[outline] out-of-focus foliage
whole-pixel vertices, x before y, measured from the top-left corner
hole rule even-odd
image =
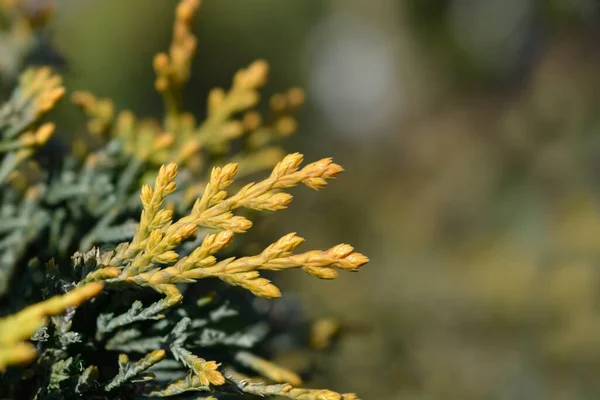
[[[54,2],[46,0],[20,1],[12,0],[2,0],[0,4],[0,51],[2,55],[0,66],[1,83],[6,86],[13,84],[25,64],[53,63],[62,62],[61,57],[53,50],[49,43],[48,31],[44,29],[53,13],[54,9]]]
[[[389,365],[389,369],[377,374],[379,381],[395,383],[374,388],[377,399],[549,399],[596,398],[600,388],[594,372],[598,365],[598,268],[598,172],[600,61],[597,56],[597,7],[589,2],[534,2],[562,4],[564,12],[546,14],[547,8],[536,8],[531,20],[522,21],[526,35],[515,29],[505,32],[511,41],[517,36],[525,43],[522,52],[505,53],[486,35],[509,11],[510,2],[414,1],[409,8],[399,5],[394,24],[381,15],[361,17],[363,23],[387,22],[389,48],[398,52],[396,77],[400,82],[400,100],[386,125],[362,133],[362,141],[340,134],[337,141],[346,136],[353,157],[339,155],[347,168],[352,157],[358,177],[353,186],[357,193],[337,216],[326,218],[332,227],[322,237],[339,234],[344,228],[334,222],[362,216],[354,236],[377,258],[378,270],[359,282],[344,282],[323,292],[351,290],[360,298],[337,303],[339,309],[350,306],[358,312],[353,317],[373,324],[370,334],[344,342],[343,360],[326,379],[352,380],[356,389],[371,387],[373,376],[352,375],[358,358],[366,366]],[[464,22],[451,28],[464,30],[459,39],[449,27],[451,17]],[[498,63],[476,50],[503,53]],[[486,6],[496,11],[477,15],[474,9]],[[337,195],[342,197],[348,188],[338,187]],[[481,47],[467,44],[481,40]],[[579,12],[589,6],[590,13]]]

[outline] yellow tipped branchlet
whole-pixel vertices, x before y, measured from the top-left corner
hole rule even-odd
[[[230,243],[234,232],[245,232],[252,224],[244,217],[233,215],[232,211],[241,207],[259,210],[275,211],[285,208],[291,200],[291,195],[280,191],[302,183],[315,189],[325,186],[327,179],[335,178],[343,169],[329,159],[324,159],[300,168],[303,157],[298,153],[288,155],[274,168],[270,176],[263,181],[246,185],[235,194],[227,198],[226,189],[230,186],[237,171],[235,163],[213,169],[210,180],[201,198],[196,201],[189,215],[171,224],[171,214],[160,209],[166,197],[175,190],[174,180],[178,169],[173,164],[161,168],[154,187],[144,186],[141,195],[143,210],[139,226],[131,244],[111,260],[111,265],[133,257],[132,262],[124,268],[120,278],[139,285],[152,287],[159,291],[162,285],[171,285],[178,282],[189,282],[208,277],[218,278],[233,285],[244,287],[258,296],[271,298],[280,297],[280,291],[268,280],[259,276],[259,270],[277,270],[300,268],[310,275],[323,279],[334,279],[338,274],[337,269],[355,271],[369,260],[363,255],[353,251],[352,246],[341,244],[324,251],[316,250],[293,255],[293,251],[304,241],[293,233],[285,236],[256,256],[228,259],[219,261],[212,255]],[[197,226],[224,229],[220,234],[206,236],[201,246],[180,260],[174,250],[185,240],[194,235]],[[161,264],[174,264],[165,268],[155,267]],[[151,231],[149,227],[153,225],[157,228]]]
[[[239,380],[233,379],[244,392],[262,397],[269,396],[279,396],[295,400],[361,400],[353,393],[348,393],[342,394],[326,389],[312,389],[296,388],[289,384],[288,383],[268,385],[261,382],[255,382],[244,380]]]
[[[149,396],[165,397],[172,396],[186,392],[193,391],[209,391],[211,386],[222,386],[225,382],[225,377],[218,370],[219,364],[213,361],[207,361],[192,354],[186,351],[187,355],[178,354],[179,359],[190,369],[190,373],[181,379],[171,383],[164,389],[151,392]]]
[[[196,385],[205,386],[213,385],[218,386],[225,384],[225,379],[221,372],[218,369],[219,365],[214,361],[207,361],[188,352],[185,353],[178,353],[178,355],[182,361],[192,372],[197,379]]]
[[[245,232],[252,226],[251,222],[243,217],[233,215],[232,211],[242,207],[258,210],[278,210],[286,208],[291,199],[290,195],[279,191],[291,188],[301,183],[314,189],[318,189],[326,185],[326,180],[336,177],[343,169],[329,159],[324,159],[299,169],[303,156],[297,152],[287,156],[275,166],[269,178],[257,183],[251,183],[245,186],[235,194],[226,198],[224,190],[237,172],[237,165],[233,164],[227,165],[221,169],[214,169],[209,182],[202,197],[196,201],[190,214],[176,222],[170,229],[184,223],[193,223],[202,227],[230,230],[237,233]]]
[[[119,357],[119,373],[104,387],[107,392],[115,389],[133,378],[142,375],[143,380],[148,380],[153,378],[149,375],[144,376],[143,373],[149,368],[164,359],[166,355],[165,351],[161,349],[151,352],[135,363],[131,364],[129,361],[129,357],[125,354],[121,354]]]
[[[206,391],[215,386],[220,386],[224,384],[226,380],[222,373],[218,369],[220,365],[214,361],[208,361],[195,355],[183,347],[184,343],[189,335],[185,332],[191,322],[190,318],[185,317],[174,327],[172,333],[175,338],[170,345],[170,349],[175,359],[180,362],[189,369],[189,374],[185,377],[169,384],[166,388],[151,393],[152,396],[171,396],[189,391]]]
[[[84,302],[98,295],[102,290],[104,284],[95,282],[75,289],[63,295],[59,295],[28,307],[15,314],[0,319],[0,371],[2,371],[9,365],[23,363],[32,360],[36,355],[35,349],[31,344],[24,342],[30,337],[40,328],[46,324],[48,317],[60,314],[69,308],[73,307],[77,307]]]
[[[362,254],[354,252],[351,246],[345,245],[338,245],[326,251],[315,250],[298,254],[292,254],[295,248],[304,240],[292,233],[283,237],[256,256],[244,257],[238,259],[232,258],[210,264],[206,261],[196,264],[201,266],[177,273],[176,267],[169,268],[148,276],[151,285],[173,282],[195,280],[210,277],[216,277],[230,284],[242,287],[261,297],[273,298],[280,297],[281,293],[269,280],[259,275],[259,270],[279,270],[297,268],[301,268],[310,275],[323,279],[334,279],[338,274],[336,268],[351,271],[356,271],[369,260]]]
[[[160,53],[155,56],[153,64],[157,77],[155,81],[155,89],[163,95],[167,112],[165,124],[167,130],[174,131],[178,129],[179,119],[182,108],[182,89],[189,79],[191,63],[196,50],[197,42],[196,38],[191,32],[191,27],[196,13],[200,5],[200,0],[181,0],[178,6],[175,15],[172,40],[168,53]]]
[[[107,265],[125,265],[117,280],[150,287],[167,296],[142,311],[135,309],[114,318],[98,329],[100,335],[132,322],[157,317],[165,310],[181,301],[182,297],[175,283],[192,282],[205,278],[218,278],[232,285],[242,287],[261,297],[272,298],[280,297],[280,290],[267,279],[260,276],[259,270],[278,270],[300,268],[310,275],[323,279],[334,279],[338,274],[337,269],[355,271],[368,261],[367,257],[354,251],[350,245],[341,244],[324,251],[316,250],[298,254],[292,253],[304,240],[293,233],[286,235],[256,256],[217,260],[214,254],[229,245],[235,232],[240,233],[250,228],[251,222],[243,216],[236,216],[231,212],[241,207],[273,211],[285,208],[291,200],[291,195],[281,191],[302,183],[315,189],[323,187],[328,179],[335,178],[343,169],[328,158],[310,164],[301,169],[302,155],[295,153],[287,156],[274,168],[270,176],[261,182],[248,184],[228,198],[226,190],[232,183],[237,171],[237,165],[229,164],[221,168],[214,168],[203,195],[195,203],[190,213],[173,223],[172,213],[162,208],[165,198],[174,191],[177,167],[174,163],[161,167],[153,187],[144,186],[140,195],[143,208],[139,225],[131,243],[118,245],[116,252],[102,256]],[[195,235],[197,227],[215,228],[222,231],[205,236],[200,246],[181,259],[176,251],[183,241],[190,239]]]
[[[253,107],[260,101],[259,89],[266,83],[268,74],[268,64],[263,60],[257,60],[245,68],[238,71],[235,75],[231,87],[228,91],[218,88],[212,90],[209,94],[208,99],[207,116],[204,122],[196,129],[192,130],[188,128],[184,130],[184,135],[178,139],[175,154],[175,161],[179,163],[187,163],[194,157],[198,156],[198,152],[202,149],[206,149],[212,152],[221,153],[228,149],[228,145],[231,141],[240,137],[247,130],[243,121],[235,119],[236,115]],[[181,131],[182,123],[178,126]]]
[[[155,182],[154,188],[148,185],[144,185],[141,190],[140,198],[143,208],[141,214],[140,221],[131,243],[121,247],[108,263],[111,265],[119,265],[126,259],[130,259],[139,255],[145,247],[149,245],[151,251],[155,251],[160,241],[158,237],[161,233],[161,229],[171,222],[172,212],[161,208],[167,196],[175,191],[176,185],[174,181],[177,175],[178,169],[177,164],[171,164],[161,167]],[[138,258],[136,262],[126,267],[123,272],[124,276],[133,275],[137,273],[141,263],[148,265],[149,261],[152,257],[152,253],[146,253],[144,258]],[[149,238],[153,232],[156,232],[153,237],[153,241],[148,244]],[[161,249],[165,249],[164,245]]]

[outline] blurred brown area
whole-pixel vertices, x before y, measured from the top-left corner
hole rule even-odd
[[[332,155],[347,171],[320,194],[299,190],[290,210],[270,217],[257,229],[269,238],[297,230],[312,248],[348,242],[372,258],[360,273],[323,283],[294,272],[281,277],[288,291],[302,297],[311,316],[338,316],[351,328],[334,352],[325,357],[315,385],[359,393],[365,399],[593,399],[600,395],[600,270],[599,162],[600,146],[600,5],[594,0],[378,0],[205,0],[198,22],[199,52],[188,94],[188,107],[202,117],[208,88],[227,85],[233,71],[259,57],[270,61],[273,74],[266,93],[297,84],[307,87],[309,103],[301,119],[302,130],[286,144],[287,150],[304,152],[309,160]],[[122,0],[59,0],[54,37],[68,58],[67,88],[91,90],[141,114],[157,113],[161,104],[152,87],[151,55],[167,46],[174,1]]]

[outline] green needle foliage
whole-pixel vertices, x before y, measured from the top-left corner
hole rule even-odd
[[[41,119],[65,94],[60,77],[47,67],[26,69],[0,112],[0,397],[15,399],[122,399],[170,397],[185,399],[280,397],[299,400],[352,400],[358,397],[326,390],[300,388],[302,376],[267,359],[276,353],[298,347],[323,349],[338,330],[335,321],[328,320],[312,325],[289,318],[288,324],[274,324],[268,307],[256,307],[254,298],[276,299],[281,292],[263,273],[297,268],[320,279],[334,279],[340,270],[355,272],[369,259],[344,243],[325,250],[296,251],[304,239],[291,232],[254,255],[243,255],[233,239],[251,229],[250,211],[268,212],[285,209],[293,198],[287,191],[301,185],[320,190],[343,169],[328,158],[302,166],[303,156],[297,153],[285,155],[275,142],[295,131],[294,111],[303,103],[304,92],[296,87],[270,98],[270,115],[259,114],[259,89],[267,82],[268,66],[262,59],[237,72],[229,90],[215,89],[209,93],[207,118],[199,124],[182,106],[182,92],[188,79],[197,41],[190,28],[200,0],[181,0],[176,10],[171,47],[154,58],[155,88],[164,97],[165,113],[162,120],[139,118],[129,111],[117,111],[112,101],[98,98],[87,92],[75,92],[71,99],[86,115],[88,132],[73,140],[70,151],[58,154],[51,165],[36,158],[37,150],[47,145],[55,126]],[[18,1],[0,1],[0,10],[9,22],[17,18],[32,36],[35,20],[27,16]],[[264,179],[240,186],[239,179],[264,170],[271,170]]]

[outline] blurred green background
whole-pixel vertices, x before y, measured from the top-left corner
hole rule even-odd
[[[305,153],[310,160],[332,155],[347,171],[320,194],[299,190],[290,210],[269,217],[258,229],[269,239],[295,230],[307,239],[307,247],[316,248],[347,242],[371,257],[371,263],[358,274],[343,275],[333,282],[316,281],[299,273],[282,274],[283,285],[305,303],[310,316],[339,316],[350,329],[335,351],[323,360],[315,385],[359,393],[363,399],[597,399],[600,395],[600,214],[598,209],[600,192],[600,2],[586,0],[204,0],[196,26],[200,46],[187,92],[187,107],[201,117],[209,88],[228,85],[234,72],[257,58],[266,58],[273,68],[266,94],[297,84],[306,88],[308,96],[299,131],[284,147]],[[131,109],[139,115],[159,115],[162,101],[153,88],[152,56],[168,46],[175,0],[60,0],[53,26],[55,42],[69,61],[65,84],[69,90],[83,89],[114,99],[118,107]]]

